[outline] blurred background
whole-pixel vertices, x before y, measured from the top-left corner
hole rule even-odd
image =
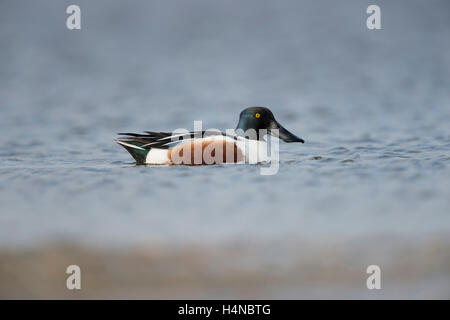
[[[100,0],[54,1],[1,0],[0,5],[0,281],[0,298],[365,298],[450,298],[450,2],[445,0],[351,1],[288,1],[234,0],[218,2],[205,0],[137,1]],[[168,131],[178,128],[193,129],[193,120],[203,120],[204,128],[235,128],[240,111],[250,105],[268,106],[287,129],[306,140],[306,144],[280,144],[280,170],[275,176],[259,176],[260,165],[191,167],[175,166],[158,167],[136,166],[127,152],[113,142],[117,132]],[[81,266],[82,290],[66,290],[66,266],[73,264]],[[66,29],[66,7],[72,3],[81,7],[81,30]],[[381,266],[381,290],[366,289],[366,267],[373,264]],[[366,8],[372,4],[380,5],[382,30],[368,30]]]

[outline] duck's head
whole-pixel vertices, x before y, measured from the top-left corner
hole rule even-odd
[[[264,138],[259,136],[259,130],[267,130],[267,133],[272,135],[286,142],[299,142],[304,143],[304,140],[296,136],[290,132],[277,122],[274,117],[272,112],[268,108],[264,107],[255,107],[257,106],[244,109],[240,114],[239,122],[236,128],[239,135],[239,128],[245,132],[250,129],[254,129],[256,132],[256,139],[260,140],[260,139]]]

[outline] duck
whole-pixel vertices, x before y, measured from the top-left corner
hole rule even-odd
[[[234,130],[228,130],[224,133],[216,130],[171,132],[160,132],[146,131],[142,134],[134,133],[117,133],[120,137],[113,140],[126,149],[138,164],[153,165],[209,165],[229,163],[249,163],[253,164],[271,161],[272,157],[268,153],[268,144],[266,139],[269,134],[287,143],[304,143],[305,141],[287,130],[277,121],[269,108],[260,106],[253,106],[244,109],[240,114],[238,124]]]

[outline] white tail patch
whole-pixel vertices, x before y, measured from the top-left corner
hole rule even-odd
[[[171,162],[168,156],[168,149],[165,149],[151,148],[147,155],[145,163],[148,164],[167,164],[171,163]]]

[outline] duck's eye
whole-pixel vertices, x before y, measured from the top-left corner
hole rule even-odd
[[[260,116],[260,113],[256,113],[255,116],[256,118],[260,118],[261,114]]]

